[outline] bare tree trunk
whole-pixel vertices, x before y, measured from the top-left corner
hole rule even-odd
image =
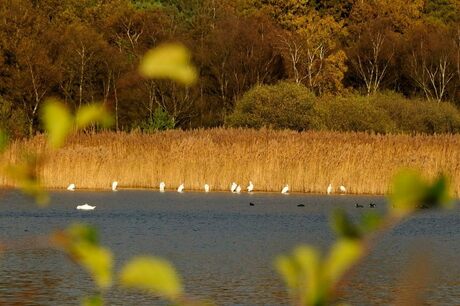
[[[118,108],[118,99],[117,86],[115,81],[114,81],[112,86],[113,86],[114,95],[115,107],[115,126],[117,133],[119,130],[119,125]]]
[[[80,59],[80,65],[79,92],[79,103],[78,108],[80,108],[82,104],[83,87],[83,83],[85,70],[85,47],[82,43],[81,47],[81,51],[77,50],[78,55],[79,53]]]
[[[460,27],[458,27],[455,39],[456,55],[456,64],[457,76],[459,83],[460,81]]]
[[[377,92],[385,75],[391,59],[393,54],[381,65],[380,63],[381,59],[381,53],[385,39],[384,34],[378,33],[375,37],[371,39],[372,49],[372,55],[367,60],[363,60],[361,56],[358,53],[358,61],[357,65],[358,71],[361,77],[365,84],[367,95],[373,94]]]
[[[104,88],[104,96],[103,103],[105,106],[108,102],[108,99],[110,94],[111,82],[113,78],[113,74],[111,70],[109,69],[108,68],[107,79]]]
[[[442,101],[446,93],[448,84],[455,74],[448,71],[448,63],[447,56],[442,56],[439,61],[434,67],[425,67],[431,84],[435,99],[439,102]]]
[[[324,46],[321,42],[316,47],[310,48],[312,47],[307,47],[307,68],[308,84],[310,89],[313,90],[317,89],[318,78],[322,71],[326,51]]]
[[[301,77],[300,72],[299,66],[301,61],[302,47],[292,39],[286,38],[282,38],[283,43],[284,47],[281,49],[284,49],[288,54],[293,73],[294,81],[298,84],[300,84],[306,76]]]
[[[38,108],[47,90],[45,89],[44,88],[43,92],[39,92],[39,90],[37,82],[33,68],[29,60],[27,63],[29,68],[29,72],[31,77],[34,93],[34,103],[32,107],[32,110],[29,121],[29,135],[32,136],[33,134],[33,124],[37,114]]]
[[[411,65],[411,76],[417,86],[424,92],[425,96],[428,100],[435,100],[439,102],[442,101],[447,93],[447,89],[450,82],[453,78],[456,72],[449,71],[449,67],[448,56],[446,55],[441,56],[438,60],[430,62],[429,64],[427,59],[424,55],[424,45],[422,41],[420,44],[420,54],[417,54],[415,50],[412,52]]]

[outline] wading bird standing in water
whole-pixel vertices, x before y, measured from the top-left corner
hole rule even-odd
[[[72,183],[67,187],[67,190],[72,191],[74,191],[76,187],[76,185]]]
[[[113,181],[111,185],[112,191],[117,191],[118,182],[117,181]]]
[[[252,182],[253,181],[250,181],[248,187],[247,185],[247,190],[248,192],[252,192],[254,190],[254,186]]]
[[[234,182],[233,181],[230,189],[233,194],[236,190],[238,185]]]
[[[206,183],[204,186],[204,190],[205,192],[209,192],[210,190],[210,186]]]
[[[160,182],[159,188],[160,192],[164,192],[165,190],[165,184],[162,180],[162,182]]]
[[[339,187],[340,192],[342,193],[346,193],[347,191],[346,187],[342,185]]]
[[[184,191],[184,185],[185,184],[181,183],[178,188],[177,190],[180,194],[181,193]]]
[[[284,194],[288,194],[289,192],[289,187],[287,183],[282,190],[281,193]]]
[[[241,191],[241,187],[239,184],[236,188],[235,192],[238,193],[242,192]]]
[[[332,184],[330,183],[327,188],[327,193],[328,195],[332,193],[333,189]]]

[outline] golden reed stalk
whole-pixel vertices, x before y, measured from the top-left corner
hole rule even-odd
[[[158,188],[160,181],[165,181],[167,189],[174,189],[184,182],[186,190],[203,190],[203,184],[208,183],[213,191],[220,190],[227,191],[233,181],[240,183],[244,190],[250,180],[254,182],[255,191],[280,191],[285,183],[289,185],[292,192],[324,193],[331,182],[335,189],[341,184],[347,187],[349,193],[360,194],[383,194],[387,192],[391,177],[401,168],[408,167],[421,170],[427,177],[433,177],[443,171],[451,178],[454,193],[458,197],[460,193],[460,135],[411,136],[407,135],[373,135],[365,133],[309,132],[237,129],[218,129],[184,131],[174,130],[152,134],[128,133],[113,133],[109,132],[89,135],[81,134],[70,137],[64,147],[54,152],[46,148],[44,136],[38,136],[30,140],[13,143],[0,159],[1,163],[15,162],[24,151],[32,153],[46,153],[47,159],[39,173],[43,185],[48,188],[64,188],[70,183],[75,183],[77,188],[108,189],[112,181],[117,180],[120,188]],[[15,186],[13,182],[1,174],[0,186]]]

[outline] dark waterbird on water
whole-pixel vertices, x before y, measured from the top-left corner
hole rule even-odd
[[[249,204],[250,206],[254,206],[256,205],[252,202],[250,202]]]
[[[363,205],[356,203],[355,206],[357,208],[363,208]]]
[[[370,203],[369,206],[371,208],[375,208],[376,206],[376,204],[374,203]]]
[[[305,205],[303,204],[298,204],[297,207],[305,207]]]

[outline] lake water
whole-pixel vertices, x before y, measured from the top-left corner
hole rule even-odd
[[[384,197],[356,196],[283,195],[279,194],[184,193],[122,190],[117,192],[52,192],[52,206],[40,209],[29,199],[16,192],[0,194],[0,242],[15,243],[15,248],[4,253],[0,258],[0,305],[78,305],[82,297],[93,293],[93,285],[87,274],[58,251],[39,247],[36,239],[75,222],[88,223],[98,228],[102,243],[113,250],[117,268],[134,255],[149,254],[164,257],[171,261],[182,276],[187,293],[194,297],[210,299],[221,305],[286,305],[288,301],[282,281],[273,269],[273,261],[276,255],[290,253],[298,244],[313,244],[325,251],[334,239],[334,235],[329,228],[328,217],[334,208],[342,207],[355,218],[370,210],[368,203],[373,202],[377,204],[373,211],[386,212],[387,205]],[[429,254],[429,263],[432,270],[429,290],[425,297],[428,304],[439,305],[460,305],[460,208],[447,212],[429,212],[413,216],[382,237],[372,252],[356,269],[345,286],[343,300],[353,305],[372,305],[391,304],[405,287],[402,283],[407,267],[422,254]],[[114,288],[107,295],[108,305],[158,305],[160,301],[145,295]],[[97,206],[94,211],[77,211],[75,207],[86,202]],[[356,209],[355,203],[362,203],[366,208]],[[305,208],[296,206],[305,203]]]

